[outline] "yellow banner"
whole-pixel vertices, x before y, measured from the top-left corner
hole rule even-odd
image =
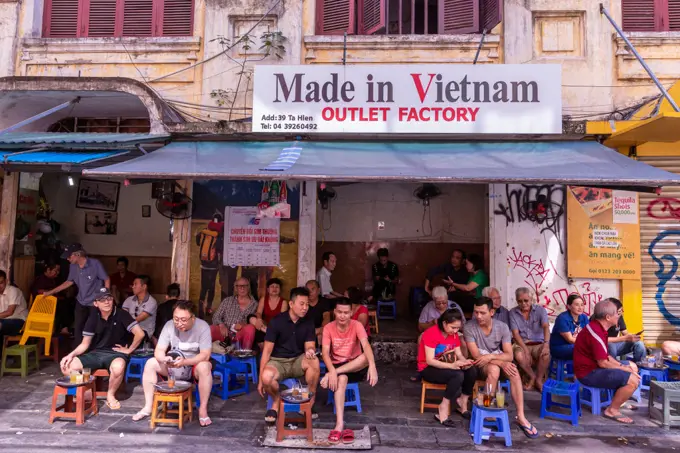
[[[584,187],[567,187],[567,268],[569,277],[580,278],[625,279],[640,279],[640,240],[638,195],[634,192]]]

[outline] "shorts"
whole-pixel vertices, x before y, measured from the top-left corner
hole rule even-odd
[[[536,363],[539,359],[544,346],[543,342],[538,344],[530,345],[526,345],[529,351],[532,360],[532,364]],[[523,352],[523,350],[516,342],[513,346],[513,355],[515,355],[519,352]]]
[[[127,366],[129,359],[128,355],[109,350],[94,350],[78,357],[81,363],[83,368],[89,368],[92,370],[109,370],[112,363],[115,359],[120,358],[124,360]]]
[[[368,366],[360,370],[348,373],[339,373],[346,375],[348,379],[348,383],[358,383],[367,380]],[[350,362],[342,362],[344,363],[334,364],[333,365],[336,369]]]
[[[587,375],[578,379],[580,383],[586,386],[591,387],[616,390],[628,384],[631,373],[620,369],[613,369],[597,368]]]
[[[304,354],[300,355],[300,356],[292,358],[281,358],[271,357],[267,365],[276,369],[279,373],[279,382],[289,378],[298,378],[303,377],[305,373],[302,368],[302,363],[304,358]]]

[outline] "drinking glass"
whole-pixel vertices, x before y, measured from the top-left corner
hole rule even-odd
[[[83,371],[83,382],[87,383],[88,382],[89,382],[91,374],[91,369],[89,368],[84,368]]]
[[[76,384],[77,382],[77,377],[79,374],[79,372],[74,370],[71,370],[70,373],[70,383],[72,384]]]
[[[505,404],[505,392],[501,389],[499,389],[496,393],[496,403],[498,408],[504,408]]]

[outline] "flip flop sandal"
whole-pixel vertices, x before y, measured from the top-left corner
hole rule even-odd
[[[120,410],[121,408],[121,403],[118,401],[114,401],[116,402],[112,404],[107,400],[105,404],[106,404],[107,407],[112,410]]]
[[[518,427],[520,428],[527,438],[534,439],[538,437],[539,435],[538,430],[536,430],[536,433],[532,434],[532,431],[536,428],[531,424],[530,423],[528,427],[523,425],[519,422],[515,422]]]
[[[437,422],[443,426],[451,428],[455,428],[457,426],[456,422],[448,418],[442,422],[438,414],[434,414],[434,418]]]
[[[317,420],[319,418],[319,414],[315,411],[312,411],[312,412],[311,416],[312,420]]]
[[[138,422],[143,420],[151,416],[151,413],[148,413],[144,411],[139,411],[138,413],[134,415],[132,419],[134,423],[135,422]],[[137,417],[140,416],[139,418],[135,419],[135,417]]]
[[[266,412],[265,417],[265,422],[269,423],[271,424],[276,422],[278,415],[277,411],[271,409]]]
[[[201,427],[206,427],[211,425],[212,423],[210,417],[206,417],[202,418],[199,418],[199,423]]]
[[[460,411],[461,410],[456,410],[456,411],[462,418],[466,420],[470,420],[471,418],[471,412],[468,410],[464,412]]]
[[[346,429],[342,431],[341,435],[343,444],[350,444],[354,442],[355,438],[354,432],[350,429]]]
[[[606,414],[603,413],[603,417],[607,419],[612,420],[625,425],[633,425],[635,422],[629,417],[627,417],[622,414],[620,414],[616,416],[610,416]],[[631,421],[630,422],[622,421],[625,419],[630,419]]]
[[[335,445],[339,443],[341,439],[342,435],[342,433],[341,432],[336,430],[332,430],[329,435],[328,438],[328,442],[333,445]]]
[[[421,381],[421,379],[422,379],[420,374],[418,374],[410,376],[409,380],[414,383],[417,383]]]

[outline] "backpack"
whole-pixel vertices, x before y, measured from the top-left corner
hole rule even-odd
[[[215,260],[217,255],[216,245],[219,232],[214,231],[205,229],[201,232],[202,238],[200,245],[200,260],[203,261],[211,262]]]

